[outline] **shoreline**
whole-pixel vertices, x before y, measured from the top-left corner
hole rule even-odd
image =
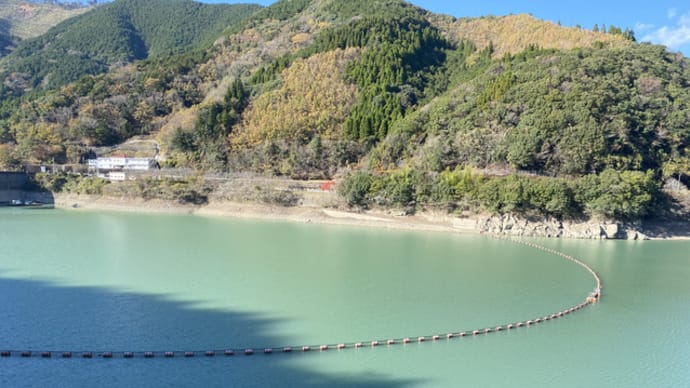
[[[55,194],[55,208],[77,211],[107,211],[134,212],[156,214],[180,214],[253,220],[292,222],[296,223],[378,228],[399,230],[473,234],[480,234],[474,219],[462,219],[440,214],[424,213],[412,216],[397,216],[375,211],[363,213],[313,206],[302,206],[286,207],[256,203],[224,201],[213,201],[204,205],[187,205],[161,200],[150,200],[67,194]]]
[[[379,228],[396,230],[436,232],[479,235],[493,232],[481,229],[483,225],[492,219],[484,217],[461,218],[438,212],[421,212],[414,215],[394,215],[389,212],[378,211],[354,212],[341,209],[304,205],[288,207],[249,202],[213,201],[203,205],[190,205],[155,199],[147,200],[136,198],[65,194],[55,194],[54,202],[55,208],[72,210],[134,212],[156,214],[180,214],[253,220],[293,222],[297,223]],[[690,224],[681,226],[675,225],[653,225],[643,233],[644,239],[653,240],[690,240]],[[571,235],[529,236],[527,237],[543,237],[577,239]],[[599,228],[601,224],[593,223],[588,226]],[[512,236],[508,233],[498,233],[507,236]]]

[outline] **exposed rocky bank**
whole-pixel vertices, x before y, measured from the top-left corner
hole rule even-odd
[[[488,217],[479,218],[476,225],[479,232],[518,237],[548,237],[582,239],[614,239],[637,240],[647,240],[652,237],[643,232],[640,226],[609,221],[586,221],[582,222],[562,221],[547,218],[540,220],[530,220],[510,215],[497,215]]]

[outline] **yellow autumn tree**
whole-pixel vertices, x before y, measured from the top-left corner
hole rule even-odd
[[[507,53],[516,54],[523,51],[532,45],[548,49],[570,50],[579,47],[593,47],[597,44],[602,44],[607,47],[623,47],[632,43],[619,34],[609,34],[602,32],[596,32],[574,27],[565,27],[548,21],[540,20],[526,14],[519,14],[500,17],[491,16],[479,18],[467,18],[459,19],[452,23],[442,20],[438,21],[449,31],[450,38],[457,41],[462,40],[472,41],[480,50],[492,44],[494,57],[501,57]]]
[[[283,139],[291,141],[306,141],[318,133],[324,139],[336,139],[341,137],[342,126],[357,96],[357,87],[345,81],[343,73],[346,63],[359,56],[360,50],[352,48],[344,50],[337,50],[312,56],[306,59],[298,60],[282,73],[282,83],[279,88],[263,94],[250,104],[241,122],[233,131],[233,144],[240,146],[255,146],[266,140],[274,140]]]

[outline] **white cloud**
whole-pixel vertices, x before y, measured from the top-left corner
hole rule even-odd
[[[687,13],[681,16],[678,23],[681,25],[686,26],[690,26],[690,12]]]
[[[682,46],[690,44],[690,11],[680,16],[674,26],[664,26],[656,30],[646,34],[640,41],[647,41],[662,44],[672,49],[679,50]]]
[[[674,8],[672,8],[667,11],[667,15],[668,19],[672,19],[676,17],[674,16],[677,16],[677,10]]]
[[[634,31],[637,32],[643,32],[651,30],[656,26],[653,24],[647,24],[639,22],[637,22],[634,27]]]

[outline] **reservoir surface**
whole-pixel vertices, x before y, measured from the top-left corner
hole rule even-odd
[[[690,241],[615,241],[531,240],[581,259],[601,275],[604,288],[601,302],[559,319],[537,325],[485,335],[446,339],[444,335],[541,317],[581,303],[596,285],[591,275],[576,264],[534,248],[480,236],[241,220],[208,217],[17,209],[0,209],[0,350],[123,352],[195,351],[196,357],[109,359],[18,357],[0,357],[0,386],[138,386],[455,387],[555,386],[569,387],[690,386]],[[318,345],[383,340],[382,346],[319,352]],[[386,346],[385,339],[441,334],[442,340]],[[257,348],[257,354],[203,357],[205,350]],[[259,350],[266,348],[316,346],[312,352],[264,355]]]

